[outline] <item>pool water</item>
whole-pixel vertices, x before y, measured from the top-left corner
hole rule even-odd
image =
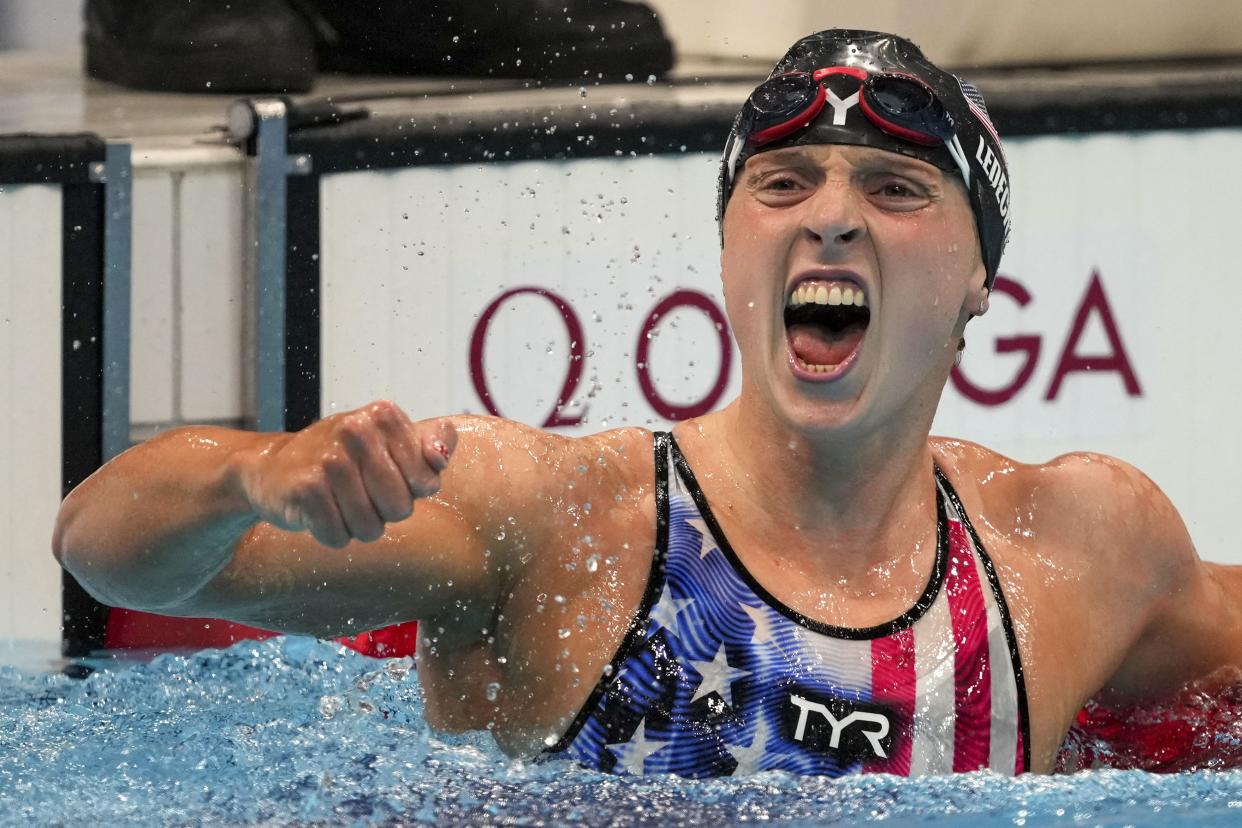
[[[876,822],[891,826],[1232,826],[1242,824],[1242,771],[1209,771],[1157,775],[1129,769],[1009,779],[985,773],[936,778],[857,777],[837,781],[769,772],[746,778],[694,782],[672,777],[623,778],[586,771],[562,762],[513,762],[500,753],[486,733],[448,735],[431,732],[422,718],[422,697],[409,659],[379,661],[315,639],[285,637],[185,655],[161,655],[148,663],[90,662],[98,668],[85,677],[0,666],[0,825],[123,824],[348,825],[445,824],[494,825],[696,825],[705,824],[849,825]]]

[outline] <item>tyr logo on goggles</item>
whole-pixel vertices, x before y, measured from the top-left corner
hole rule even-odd
[[[815,122],[827,105],[833,108],[833,125],[844,126],[848,110],[857,104],[873,126],[889,136],[924,147],[945,146],[968,187],[971,181],[969,161],[957,138],[953,119],[929,86],[916,77],[900,73],[872,73],[854,67],[828,67],[809,72],[791,72],[773,77],[755,89],[743,107],[737,126],[737,140],[729,173],[730,181],[736,171],[736,165],[747,152],[787,138]],[[843,99],[827,86],[826,80],[836,74],[858,79],[859,89]]]

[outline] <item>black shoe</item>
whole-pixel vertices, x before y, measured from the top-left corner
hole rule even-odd
[[[673,49],[655,12],[645,4],[620,0],[433,0],[343,3],[338,0],[294,0],[312,15],[317,14],[320,40],[319,65],[325,71],[419,75],[461,75],[483,77],[528,78],[547,81],[647,80],[649,76],[660,76],[674,65]]]
[[[296,92],[309,90],[315,78],[315,36],[308,20],[282,0],[85,0],[85,69],[89,76],[139,89],[184,92],[257,93]]]

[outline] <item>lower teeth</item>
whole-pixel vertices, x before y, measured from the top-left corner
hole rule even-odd
[[[799,358],[798,360],[799,366],[805,370],[815,373],[827,373],[835,370],[838,366],[834,364],[832,365],[816,365],[807,363]]]

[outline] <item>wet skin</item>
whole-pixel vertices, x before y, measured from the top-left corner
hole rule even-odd
[[[721,280],[744,371],[740,396],[722,411],[677,426],[676,435],[724,531],[747,567],[774,596],[811,619],[854,627],[877,625],[907,611],[930,577],[935,544],[934,461],[950,477],[994,562],[1015,620],[1029,696],[1034,770],[1047,771],[1075,712],[1097,692],[1128,701],[1157,696],[1225,665],[1242,663],[1241,577],[1235,569],[1201,563],[1172,504],[1146,477],[1120,460],[1089,454],[1066,455],[1045,464],[1022,465],[974,443],[929,437],[930,426],[965,325],[986,295],[972,213],[960,182],[928,164],[864,147],[821,146],[764,152],[749,160],[726,211]],[[650,432],[624,428],[577,440],[492,418],[454,417],[413,423],[394,405],[382,402],[331,417],[295,435],[260,435],[209,428],[184,429],[161,436],[113,460],[65,500],[53,542],[58,559],[103,601],[177,615],[222,617],[279,630],[331,636],[420,619],[419,667],[432,723],[445,728],[490,728],[503,748],[517,755],[535,753],[566,730],[615,652],[646,584],[655,543],[654,467]],[[790,288],[809,275],[861,285],[872,316],[849,369],[819,380],[794,371],[782,313]]]

